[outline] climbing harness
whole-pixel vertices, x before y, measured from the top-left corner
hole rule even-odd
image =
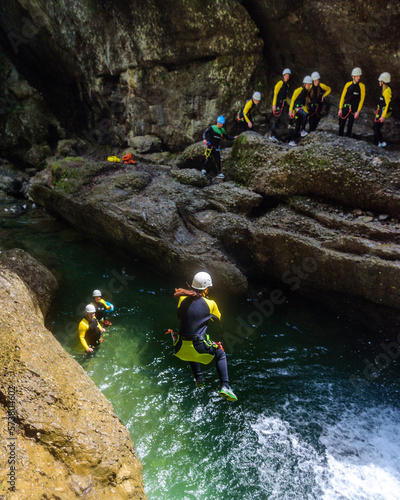
[[[351,114],[349,113],[353,114],[354,117],[355,113],[353,113],[351,109],[351,105],[350,104],[346,104],[345,103],[344,108],[347,107],[349,107],[349,111],[346,116],[343,116],[340,118],[344,120]]]
[[[284,104],[281,108],[276,108],[277,111],[273,111],[273,115],[278,118],[279,117],[281,116],[284,108]]]
[[[309,109],[315,107],[315,111],[313,113],[309,113],[309,118],[310,118],[315,115],[319,118],[323,117],[322,116],[322,112],[321,115],[318,113],[319,106],[317,103],[315,106],[311,104],[309,105]],[[321,108],[322,110],[322,107]]]
[[[221,342],[210,341],[207,334],[190,337],[183,336],[169,328],[165,334],[169,334],[170,332],[174,348],[181,341],[181,346],[175,354],[175,356],[184,361],[195,362],[199,362],[203,364],[209,364],[214,358],[214,354],[204,353],[198,353],[193,345],[193,341],[203,341],[207,347],[211,348],[224,350]]]

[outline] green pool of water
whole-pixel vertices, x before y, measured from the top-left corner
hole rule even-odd
[[[0,250],[20,246],[54,271],[60,285],[47,325],[67,351],[79,362],[113,405],[116,413],[129,430],[142,465],[145,487],[149,500],[165,500],[340,499],[377,499],[392,500],[400,498],[399,367],[394,351],[388,366],[380,368],[375,380],[367,381],[365,359],[372,362],[382,351],[380,337],[359,330],[312,303],[308,303],[293,294],[267,317],[250,301],[239,301],[222,292],[214,296],[222,312],[222,322],[209,328],[212,338],[228,345],[228,364],[232,386],[240,401],[230,404],[219,397],[219,386],[213,362],[205,368],[206,389],[195,389],[189,365],[174,357],[170,336],[163,334],[168,328],[178,328],[174,287],[183,286],[192,277],[183,275],[176,268],[176,280],[172,281],[156,272],[149,266],[94,243],[28,203],[4,197],[0,202]],[[86,357],[78,341],[77,326],[94,288],[99,288],[116,309],[102,345],[94,356]]]

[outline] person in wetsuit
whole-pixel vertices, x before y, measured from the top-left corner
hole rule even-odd
[[[91,302],[94,306],[96,310],[96,319],[100,321],[102,323],[107,324],[107,326],[111,326],[111,322],[107,320],[104,319],[105,313],[106,311],[110,311],[112,309],[112,305],[107,305],[106,301],[102,298],[102,294],[101,291],[97,289],[93,291],[93,301]]]
[[[290,104],[288,95],[290,90],[289,81],[291,74],[290,68],[283,69],[282,78],[275,86],[274,89],[274,93],[272,106],[272,110],[274,117],[271,127],[271,131],[270,140],[275,142],[279,142],[275,135],[276,134],[276,130],[282,118],[282,116],[286,109],[287,114],[287,107],[285,104],[289,105]]]
[[[386,147],[387,143],[384,141],[381,130],[385,120],[391,116],[392,110],[391,104],[392,98],[392,90],[389,84],[391,81],[391,77],[389,73],[385,72],[378,77],[379,84],[382,88],[382,92],[378,103],[373,125],[374,137],[374,144],[379,147]]]
[[[361,81],[362,72],[360,68],[357,67],[352,70],[351,77],[352,75],[352,81],[348,82],[343,89],[339,105],[339,110],[338,114],[339,120],[339,136],[344,136],[344,130],[347,119],[348,121],[346,136],[351,137],[354,120],[359,117],[365,98],[365,85]]]
[[[246,101],[245,105],[243,107],[239,112],[237,117],[238,119],[239,129],[240,133],[249,129],[253,128],[252,118],[252,114],[258,105],[261,99],[261,93],[257,91],[253,93],[252,98]]]
[[[329,95],[332,88],[320,82],[320,74],[317,72],[313,72],[311,75],[312,81],[312,85],[310,89],[309,96],[308,113],[309,131],[311,132],[315,131],[321,118],[323,109],[323,103],[327,95]]]
[[[303,86],[298,88],[294,91],[289,110],[289,114],[290,118],[295,119],[295,129],[292,134],[289,146],[297,146],[296,140],[300,133],[300,129],[302,129],[301,133],[301,137],[305,137],[308,133],[304,130],[308,116],[308,110],[307,106],[309,97],[309,93],[312,83],[311,76],[306,76],[303,80]]]
[[[100,324],[96,318],[96,310],[93,304],[88,304],[85,309],[85,316],[79,324],[79,337],[80,341],[84,348],[87,353],[92,353],[96,347],[97,349],[103,341],[103,339],[101,335],[105,330]]]
[[[203,136],[203,142],[206,147],[205,154],[206,158],[202,173],[206,175],[208,171],[211,160],[211,156],[214,158],[216,166],[217,175],[216,177],[220,179],[224,179],[225,177],[221,170],[220,143],[222,136],[229,140],[234,140],[238,136],[232,136],[228,135],[223,127],[226,119],[222,116],[217,117],[217,124],[210,126],[204,131]]]
[[[206,297],[212,284],[211,276],[205,272],[199,272],[193,278],[190,290],[182,289],[175,289],[175,297],[179,298],[177,314],[180,321],[180,327],[179,334],[175,334],[174,348],[176,357],[189,362],[196,382],[196,387],[204,387],[203,375],[200,364],[207,364],[214,359],[221,385],[220,396],[226,398],[229,402],[238,400],[230,387],[226,355],[220,343],[212,342],[207,333],[208,321],[219,321],[221,317],[217,304]]]

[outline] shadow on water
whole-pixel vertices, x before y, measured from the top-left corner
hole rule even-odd
[[[382,340],[365,334],[326,311],[294,297],[252,327],[251,320],[255,307],[250,301],[235,301],[229,296],[214,297],[222,312],[222,323],[209,328],[213,339],[228,339],[228,360],[231,382],[239,401],[232,405],[221,399],[214,364],[205,367],[206,389],[195,389],[189,367],[173,356],[170,336],[163,333],[168,329],[178,327],[173,289],[191,279],[176,272],[177,283],[166,279],[141,262],[125,258],[90,241],[30,204],[7,198],[0,203],[0,222],[1,250],[17,246],[27,251],[56,273],[60,287],[47,322],[48,327],[64,347],[82,366],[113,405],[116,413],[129,429],[143,467],[144,482],[148,498],[156,500],[187,499],[205,500],[222,499],[375,499],[394,500],[400,491],[399,368],[396,358],[375,380],[367,380],[363,372],[367,357],[373,362]],[[77,326],[94,288],[101,289],[106,299],[116,306],[100,349],[92,357],[84,354],[77,338]],[[243,321],[247,324],[246,335],[238,335]]]

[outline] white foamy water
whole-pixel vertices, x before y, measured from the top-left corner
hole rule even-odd
[[[400,412],[387,408],[375,408],[360,410],[353,408],[345,411],[335,424],[320,422],[322,430],[318,443],[313,444],[299,434],[294,427],[277,416],[261,416],[253,426],[259,440],[258,460],[260,464],[260,486],[269,500],[305,499],[338,500],[400,500]]]

